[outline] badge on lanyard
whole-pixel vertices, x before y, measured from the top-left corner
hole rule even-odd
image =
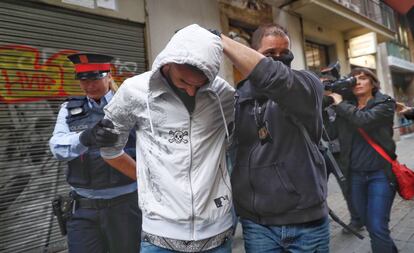
[[[266,102],[261,106],[258,105],[257,101],[255,101],[254,116],[257,127],[257,129],[258,137],[261,143],[261,145],[263,145],[268,142],[272,144],[272,138],[269,129],[267,120],[264,120],[264,115],[266,110],[266,106],[267,102]]]
[[[268,142],[272,143],[272,138],[268,129],[268,123],[266,120],[263,125],[260,127],[258,127],[258,136],[260,140],[262,145]]]

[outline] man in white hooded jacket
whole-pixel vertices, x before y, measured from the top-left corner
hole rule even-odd
[[[141,252],[231,252],[232,216],[232,196],[225,156],[226,148],[229,142],[229,133],[228,126],[233,120],[233,103],[234,89],[225,81],[217,76],[222,58],[223,49],[220,38],[197,25],[190,25],[177,32],[154,61],[151,71],[127,79],[122,85],[111,101],[105,108],[105,118],[113,123],[113,131],[120,137],[113,147],[101,149],[101,155],[109,164],[138,181],[139,202],[143,215]],[[136,163],[123,151],[129,132],[136,126],[137,148]]]

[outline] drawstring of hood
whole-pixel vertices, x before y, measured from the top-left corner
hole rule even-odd
[[[212,94],[213,93],[216,98],[217,98],[221,114],[225,129],[226,133],[227,141],[230,142],[230,136],[227,123],[224,112],[220,98],[218,94],[212,90],[209,89],[209,92],[210,90]]]
[[[150,109],[149,102],[149,98],[150,94],[149,92],[146,98],[146,103],[148,114],[148,116],[150,124],[151,132],[154,137],[154,130],[152,120]]]

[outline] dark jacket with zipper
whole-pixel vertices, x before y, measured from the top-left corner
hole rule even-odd
[[[238,86],[236,97],[236,122],[235,137],[236,151],[235,166],[231,176],[236,213],[242,217],[263,225],[280,225],[305,223],[321,219],[327,216],[326,196],[327,192],[326,172],[324,160],[317,147],[321,137],[322,129],[322,99],[323,87],[317,77],[310,72],[293,70],[279,62],[266,58],[258,64],[245,81]],[[258,135],[257,116],[261,122],[266,122],[273,141],[261,144]],[[313,143],[308,145],[301,131],[288,115],[292,115],[304,125]],[[256,115],[255,102],[259,97],[264,103],[266,108],[261,115]]]
[[[358,109],[356,100],[345,100],[333,107],[337,115],[335,121],[327,125],[327,129],[331,138],[339,138],[340,148],[340,153],[338,163],[346,178],[348,183],[350,182],[350,171],[352,144],[354,134],[359,134],[357,128],[362,128],[375,142],[381,146],[392,159],[396,158],[395,150],[396,146],[393,138],[393,124],[395,105],[395,101],[389,96],[377,91],[372,99],[368,101],[364,109]],[[391,171],[391,164],[388,163],[385,169],[391,184],[395,186],[395,178]],[[348,184],[345,190],[346,194],[350,186]]]

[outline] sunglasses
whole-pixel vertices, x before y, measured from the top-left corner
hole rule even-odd
[[[90,72],[86,73],[78,73],[75,75],[75,79],[78,80],[90,80],[94,81],[95,80],[99,80],[104,78],[109,75],[107,74],[110,72]]]

